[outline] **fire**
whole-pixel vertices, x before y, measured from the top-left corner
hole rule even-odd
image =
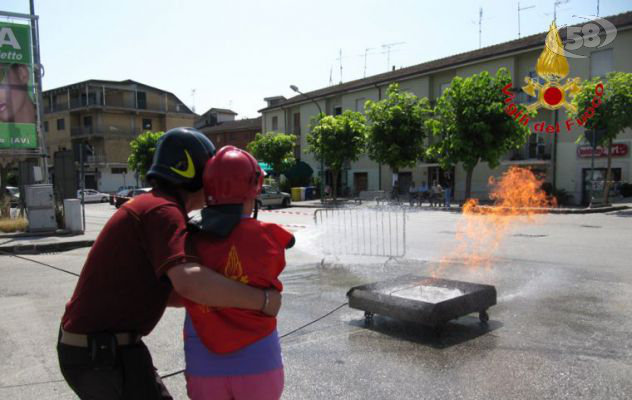
[[[458,243],[456,249],[451,249],[451,255],[443,258],[438,266],[432,274],[435,278],[450,262],[464,262],[470,268],[484,267],[489,269],[494,255],[511,229],[518,223],[534,223],[537,219],[536,214],[542,214],[545,208],[556,207],[556,200],[550,197],[541,189],[542,181],[535,176],[532,171],[526,168],[512,167],[497,181],[491,176],[489,182],[491,189],[489,198],[493,201],[493,205],[489,206],[480,205],[478,199],[469,199],[463,207],[463,217],[457,226],[456,238]]]

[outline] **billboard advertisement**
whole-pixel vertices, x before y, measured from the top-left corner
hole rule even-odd
[[[26,24],[17,24],[0,21],[0,150],[13,149],[38,149],[35,94],[33,75],[33,64],[30,26]]]

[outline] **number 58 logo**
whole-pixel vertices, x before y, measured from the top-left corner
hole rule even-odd
[[[547,45],[548,48],[555,53],[566,57],[575,58],[585,58],[589,56],[576,54],[571,52],[583,47],[594,48],[601,48],[612,42],[615,38],[617,33],[616,27],[611,23],[605,19],[594,16],[575,16],[586,19],[590,21],[582,26],[569,26],[566,28],[567,32],[566,39],[567,41],[563,47],[551,46]],[[604,41],[600,36],[602,29],[605,34]]]

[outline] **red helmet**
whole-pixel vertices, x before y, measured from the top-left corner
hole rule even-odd
[[[254,199],[259,193],[262,187],[265,174],[254,157],[247,152],[233,146],[224,146],[205,165],[203,177],[203,185],[207,205],[236,204],[241,204],[250,199]]]

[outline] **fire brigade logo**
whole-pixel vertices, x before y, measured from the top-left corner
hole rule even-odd
[[[569,111],[576,112],[576,107],[570,101],[580,90],[579,84],[580,78],[567,79],[565,83],[561,81],[569,75],[569,64],[564,54],[561,40],[555,22],[553,22],[545,39],[546,44],[536,64],[536,74],[545,81],[541,83],[537,80],[529,77],[525,77],[526,86],[522,87],[523,91],[529,95],[538,98],[536,102],[527,106],[527,111],[534,111],[541,107],[551,110],[555,110],[564,107]]]
[[[243,270],[237,251],[236,247],[232,244],[229,254],[227,262],[224,268],[224,275],[229,278],[248,285],[249,280],[248,276],[243,274]]]

